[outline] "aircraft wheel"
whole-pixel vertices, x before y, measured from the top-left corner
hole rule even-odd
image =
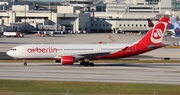
[[[27,63],[25,61],[24,66],[27,66]]]
[[[85,62],[80,62],[80,65],[85,65]]]
[[[90,66],[94,66],[94,63],[89,63]]]
[[[88,67],[86,66],[89,66],[89,62],[85,62],[84,65],[84,66]]]

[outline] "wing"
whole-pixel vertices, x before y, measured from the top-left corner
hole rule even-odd
[[[91,52],[93,51],[89,52],[85,52],[71,53],[66,53],[57,55],[55,58],[60,58],[62,56],[73,56],[77,58],[77,59],[82,58],[87,58],[87,59],[91,58],[95,58],[99,56],[105,56],[116,52],[123,51],[127,51],[125,50],[129,47],[127,45],[126,47],[121,49],[122,50],[113,51],[115,50],[105,51],[100,51],[102,52],[98,51],[95,51]]]
[[[85,58],[89,59],[90,58],[94,58],[98,56],[102,56],[103,54],[103,56],[111,54],[111,52],[109,51],[107,52],[81,52],[73,54],[74,53],[70,54],[71,53],[65,54],[61,54],[56,56],[55,58],[60,58],[62,56],[73,56],[77,58]]]
[[[180,35],[171,35],[172,38],[175,38],[180,39]]]
[[[80,56],[84,58],[93,58],[99,56],[103,56],[101,55],[105,56],[103,55],[108,55],[112,52],[92,52],[90,53],[77,53],[76,56]]]

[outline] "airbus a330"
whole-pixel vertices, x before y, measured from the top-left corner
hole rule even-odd
[[[166,29],[169,24],[169,17],[162,17],[157,24],[148,31],[140,40],[135,42],[136,43],[128,44],[26,44],[14,47],[7,52],[7,55],[12,56],[10,57],[22,59],[24,60],[24,65],[26,66],[27,65],[27,61],[25,60],[45,60],[43,59],[55,60],[55,62],[58,62],[63,65],[72,65],[76,62],[80,61],[80,65],[90,66],[94,66],[94,63],[90,62],[91,60],[106,59],[112,59],[129,57],[151,51],[152,50],[164,47],[164,45],[162,42],[163,37]]]

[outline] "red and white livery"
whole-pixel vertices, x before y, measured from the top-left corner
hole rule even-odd
[[[140,54],[159,48],[164,47],[164,44],[162,44],[162,41],[166,27],[169,25],[169,17],[162,17],[156,25],[149,30],[145,36],[138,41],[132,44],[27,44],[14,47],[10,50],[6,54],[12,57],[27,60],[38,60],[36,59],[42,60],[46,59],[55,60],[56,62],[60,62],[63,65],[73,65],[73,64],[78,61],[82,61],[80,63],[81,65],[90,66],[94,66],[94,63],[90,62],[90,60],[106,59],[110,59],[123,58],[132,56]],[[27,65],[26,61],[24,61],[24,65],[26,66]]]

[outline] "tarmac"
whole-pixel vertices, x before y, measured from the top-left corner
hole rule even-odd
[[[123,83],[136,83],[157,84],[173,84],[180,85],[180,79],[179,81],[180,73],[180,64],[174,64],[170,63],[162,64],[154,63],[156,64],[148,63],[130,63],[126,64],[122,63],[115,64],[111,63],[100,63],[95,65],[95,67],[87,67],[81,66],[78,64],[67,66],[57,64],[53,63],[28,63],[28,66],[23,66],[23,64],[21,63],[0,63],[0,79],[7,80],[36,80],[57,81],[69,81],[90,82],[102,82]]]
[[[3,49],[2,48],[7,48],[18,45],[25,44],[36,44],[34,43],[43,44],[47,43],[56,44],[67,43],[71,44],[75,43],[84,44],[93,43],[97,43],[101,41],[104,43],[132,43],[137,41],[143,37],[145,35],[141,34],[121,34],[103,33],[94,33],[90,34],[69,34],[59,35],[55,35],[55,37],[35,37],[35,36],[31,34],[32,35],[25,35],[25,37],[23,38],[10,37],[6,38],[7,37],[1,37],[0,40],[1,47],[0,46],[0,51],[1,53]],[[165,38],[164,36],[163,43],[168,44],[172,44],[172,43],[177,41],[177,39],[172,38],[169,36],[166,37]],[[8,49],[4,49],[6,50]]]

